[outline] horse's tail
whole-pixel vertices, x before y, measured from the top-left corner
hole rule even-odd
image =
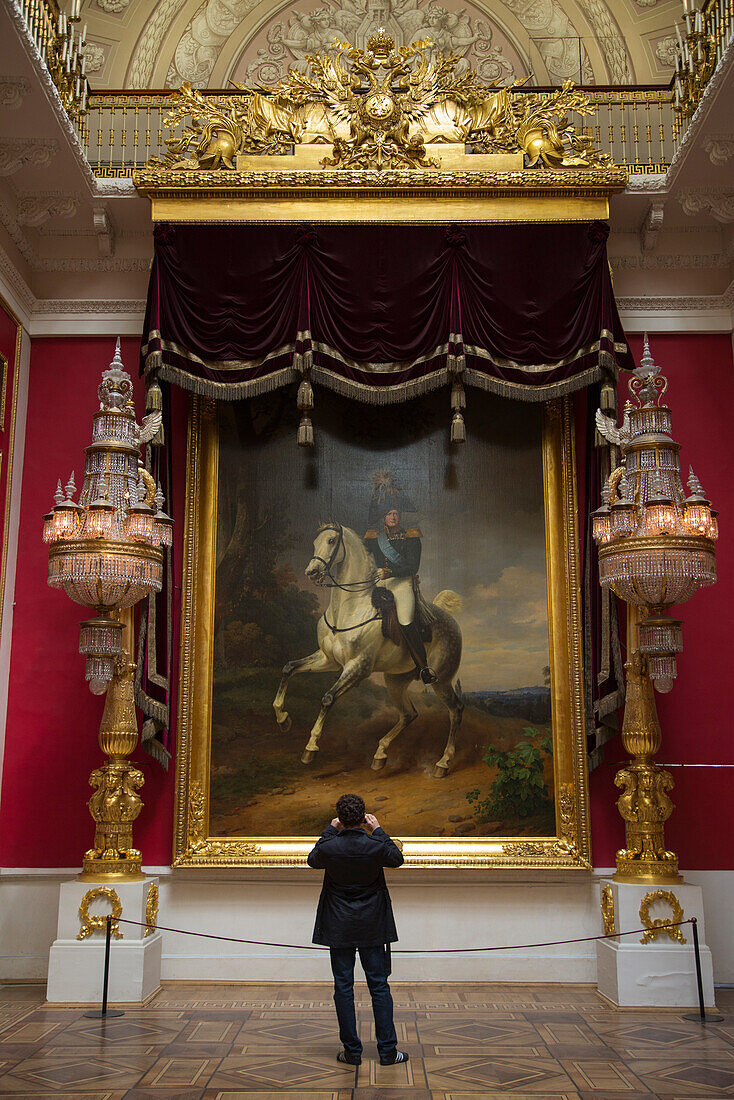
[[[435,606],[452,614],[460,611],[463,605],[463,600],[457,593],[451,590],[443,590],[433,598],[432,602]]]

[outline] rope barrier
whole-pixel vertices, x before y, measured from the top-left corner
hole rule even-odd
[[[482,952],[566,945],[581,942],[591,942],[619,937],[649,931],[650,926],[626,931],[531,944],[513,945],[497,945],[485,947],[434,949],[396,949],[396,953],[411,954],[424,954]],[[708,1022],[720,1022],[725,1018],[717,1015],[706,1016],[697,925],[697,917],[675,922],[657,922],[652,926],[662,931],[688,924],[692,926],[699,1005],[699,1014],[684,1014],[683,1019],[697,1021],[704,1025]],[[327,946],[286,944],[269,941],[261,941],[189,931],[158,925],[157,930],[222,941],[262,946],[288,948],[300,950],[328,950]],[[123,1016],[124,1011],[108,1008],[108,995],[111,937],[113,918],[111,914],[105,918],[106,930],[102,1003],[102,1009],[84,1013],[87,1017],[105,1020],[110,1016]],[[148,922],[140,922],[118,917],[117,922],[153,930]]]
[[[485,952],[518,949],[526,949],[565,945],[582,942],[590,942],[621,937],[649,931],[649,927],[643,927],[622,932],[609,933],[593,936],[580,937],[557,941],[549,941],[529,944],[476,947],[422,949],[397,948],[391,950],[391,954],[429,954]],[[156,930],[233,943],[312,951],[328,951],[329,947],[320,945],[302,945],[269,941],[262,941],[190,931],[157,924]],[[657,926],[662,932],[667,929],[696,923],[696,917],[676,922],[667,922]],[[121,924],[127,924],[145,928],[151,926],[144,922],[137,922],[120,917],[116,920]]]

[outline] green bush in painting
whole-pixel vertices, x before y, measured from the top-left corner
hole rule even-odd
[[[544,756],[552,752],[552,738],[533,727],[525,727],[526,736],[534,738],[535,744],[529,740],[520,741],[512,750],[503,751],[487,745],[482,758],[489,767],[495,767],[499,770],[487,798],[481,800],[479,788],[467,792],[466,798],[474,807],[474,813],[479,821],[486,821],[492,818],[513,816],[527,818],[547,808],[549,800],[549,794],[544,776]]]

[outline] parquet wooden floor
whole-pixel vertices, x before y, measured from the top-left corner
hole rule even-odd
[[[357,984],[358,1013],[365,1050],[359,1071],[335,1063],[338,1041],[330,985],[183,984],[167,984],[145,1008],[127,1008],[123,1017],[101,1021],[84,1019],[83,1009],[46,1006],[40,985],[0,986],[0,1096],[96,1100],[262,1100],[283,1094],[315,1100],[468,1100],[506,1096],[536,1100],[652,1100],[692,1100],[734,1096],[734,990],[719,990],[717,1000],[724,1022],[704,1025],[686,1020],[675,1010],[621,1010],[611,1007],[589,986],[417,983],[393,983],[399,1045],[411,1055],[407,1066],[381,1067],[377,1059],[369,997],[364,983]]]

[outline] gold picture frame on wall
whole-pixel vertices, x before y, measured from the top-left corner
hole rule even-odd
[[[555,823],[542,835],[399,835],[407,866],[430,868],[487,867],[589,870],[591,863],[583,691],[576,483],[572,401],[565,398],[546,403],[539,418],[539,471],[541,467],[547,609],[549,695]],[[215,620],[220,459],[220,420],[215,402],[193,395],[189,414],[176,778],[176,812],[173,861],[176,867],[278,867],[303,865],[319,831],[314,827],[309,835],[233,835],[209,830],[214,817],[212,792],[212,732],[215,649]]]

